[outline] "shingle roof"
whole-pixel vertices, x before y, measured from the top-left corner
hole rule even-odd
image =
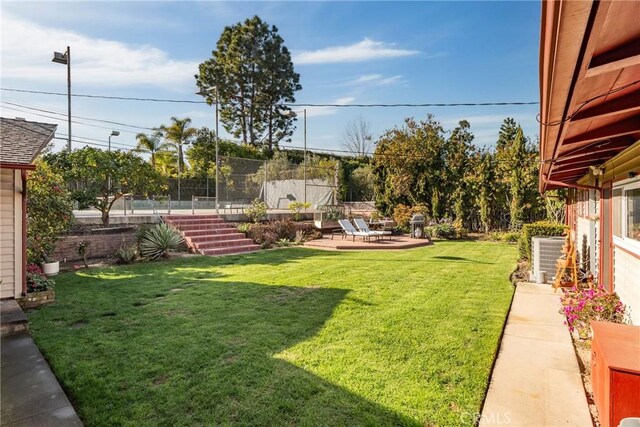
[[[31,164],[39,153],[54,136],[57,125],[37,122],[33,122],[19,119],[0,118],[0,162],[4,163],[25,164]]]

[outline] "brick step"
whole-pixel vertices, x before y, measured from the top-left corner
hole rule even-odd
[[[197,251],[203,255],[214,256],[237,254],[257,251],[261,250],[260,245],[254,244],[249,245],[240,246],[229,248],[225,248],[205,249]]]
[[[213,214],[209,215],[170,215],[162,216],[163,220],[167,221],[178,220],[183,220],[206,219],[220,219],[222,218],[218,215]]]
[[[195,236],[185,236],[185,238],[194,243],[206,242],[211,241],[237,240],[241,239],[245,239],[246,237],[244,233],[234,232],[229,233],[221,234],[211,234]]]
[[[224,223],[208,224],[201,224],[183,225],[179,225],[169,224],[181,231],[197,231],[204,230],[219,229],[223,228],[226,229],[230,228],[230,224],[222,222]]]
[[[166,223],[177,227],[194,225],[227,224],[223,219],[207,219],[205,220],[180,220],[176,221],[172,220],[168,221],[165,221]]]
[[[182,234],[186,237],[190,238],[204,236],[211,236],[240,233],[235,227],[230,227],[228,228],[223,228],[200,230],[181,230]],[[243,232],[239,234],[244,234]]]
[[[254,244],[252,239],[244,239],[227,240],[213,241],[199,242],[194,244],[197,250],[209,249],[225,247],[239,247]]]

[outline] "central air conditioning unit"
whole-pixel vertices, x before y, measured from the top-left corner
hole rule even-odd
[[[539,276],[540,272],[546,272],[546,279],[545,283],[549,283],[553,280],[553,276],[555,273],[557,261],[562,254],[562,247],[565,241],[565,237],[532,237],[532,255],[531,259],[532,273],[532,281],[536,281]]]

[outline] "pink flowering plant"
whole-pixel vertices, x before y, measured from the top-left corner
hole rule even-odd
[[[609,293],[602,287],[581,289],[574,287],[565,291],[561,299],[563,306],[560,313],[565,315],[566,319],[565,323],[569,328],[572,333],[576,331],[580,339],[588,339],[590,336],[590,327],[589,323],[591,320],[606,321],[616,323],[625,323],[625,306],[615,292]]]
[[[36,264],[28,264],[26,268],[27,293],[41,292],[53,289],[54,284],[53,280],[47,278],[47,277],[42,270],[41,267]]]

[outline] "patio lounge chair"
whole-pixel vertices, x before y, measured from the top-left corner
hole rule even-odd
[[[393,232],[389,231],[384,231],[370,230],[365,220],[361,218],[357,218],[353,220],[355,224],[355,225],[359,231],[367,233],[372,233],[381,237],[385,236],[389,236],[390,239]]]
[[[352,240],[355,241],[356,236],[364,238],[363,240],[369,239],[373,236],[374,237],[378,237],[380,236],[372,232],[368,233],[356,230],[356,228],[352,225],[350,221],[345,219],[346,220],[339,220],[338,222],[342,228],[343,234],[343,238],[346,234],[348,236],[352,236]]]

